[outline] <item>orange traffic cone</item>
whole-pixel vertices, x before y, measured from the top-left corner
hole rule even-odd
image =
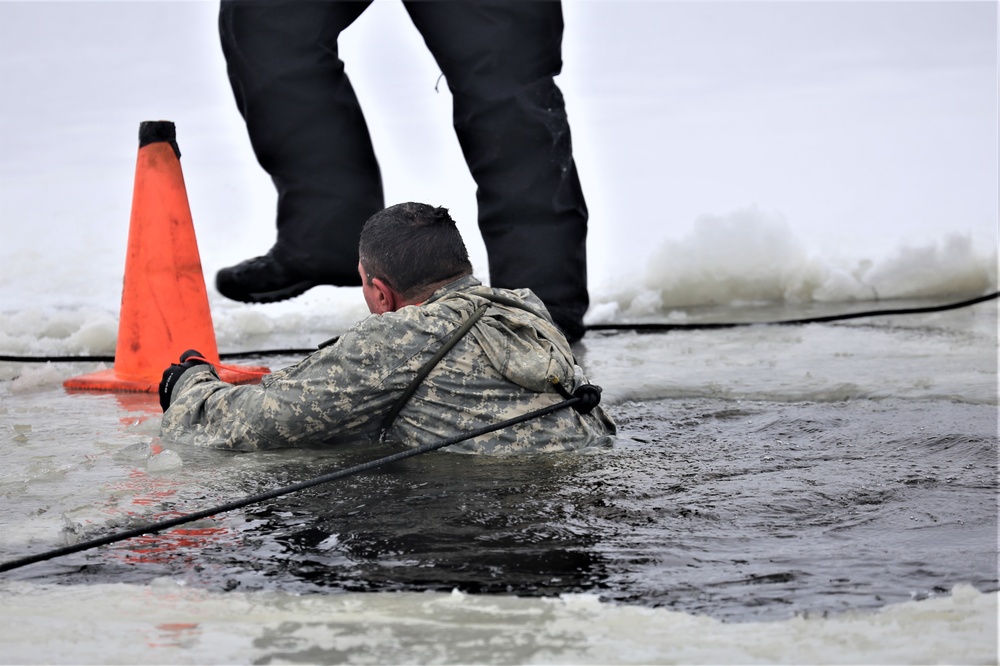
[[[180,164],[174,123],[166,121],[141,122],[139,133],[139,144],[115,360],[113,369],[70,378],[64,382],[65,388],[122,392],[156,392],[164,370],[187,349],[197,349],[209,361],[218,366],[219,357],[203,274]],[[231,383],[254,383],[270,370],[259,367],[247,368],[224,366],[217,368],[221,379]]]

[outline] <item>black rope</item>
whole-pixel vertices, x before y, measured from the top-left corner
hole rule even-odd
[[[426,444],[311,479],[268,491],[218,506],[94,539],[5,562],[0,562],[0,572],[8,571],[31,564],[121,541],[138,536],[157,533],[167,529],[271,499],[353,475],[387,464],[439,449],[548,414],[567,407],[585,403],[590,395],[575,396],[549,406],[503,421],[486,426],[437,442]]]
[[[98,355],[30,356],[0,355],[0,362],[38,363],[89,362],[101,362],[112,363],[116,360],[114,355]],[[219,353],[220,360],[238,359],[255,356],[296,355],[306,355],[316,352],[317,348],[306,348],[300,349],[288,348],[286,349],[273,349],[238,352]]]
[[[801,325],[813,323],[823,323],[867,317],[933,313],[967,307],[1000,297],[1000,292],[994,292],[986,295],[954,303],[932,306],[895,309],[881,309],[788,320],[757,322],[691,323],[640,323],[596,324],[585,327],[589,331],[615,331],[664,332],[678,330],[697,330],[731,328],[743,326],[786,325]],[[0,362],[30,363],[93,362],[114,362],[114,356],[30,356],[0,355]],[[315,352],[316,348],[300,349],[289,348],[223,353],[219,355],[221,360],[274,355],[307,355]],[[333,338],[328,343],[334,342],[338,338]]]
[[[931,313],[961,308],[998,298],[1000,291],[960,302],[940,305],[908,308],[873,310],[797,319],[762,322],[717,323],[667,324],[658,323],[620,324],[601,324],[588,326],[586,330],[622,330],[645,331],[666,331],[680,329],[700,329],[729,328],[741,326],[780,325],[801,325],[813,323],[825,323],[866,317]]]

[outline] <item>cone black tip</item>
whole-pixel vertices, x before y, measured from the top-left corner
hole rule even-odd
[[[176,131],[175,124],[170,121],[144,121],[140,123],[139,136],[139,147],[141,148],[153,143],[162,142],[168,142],[172,147],[178,159],[180,158],[180,152],[176,140]]]

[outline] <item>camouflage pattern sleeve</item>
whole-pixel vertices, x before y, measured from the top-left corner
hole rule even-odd
[[[359,436],[377,429],[382,417],[391,407],[394,397],[383,385],[383,380],[433,341],[430,336],[420,336],[399,327],[380,317],[369,317],[342,336],[335,344],[314,353],[299,363],[266,376],[259,386],[246,385],[234,386],[218,380],[207,367],[197,366],[185,372],[174,389],[172,403],[162,419],[161,436],[171,441],[243,451],[320,444],[333,440]]]

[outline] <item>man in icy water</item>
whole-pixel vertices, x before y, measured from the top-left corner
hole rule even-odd
[[[369,218],[360,236],[358,265],[364,298],[372,315],[362,320],[331,345],[323,347],[299,363],[265,377],[259,386],[233,385],[220,381],[211,366],[187,354],[165,371],[159,392],[164,416],[160,433],[165,440],[242,451],[325,444],[382,435],[414,446],[436,442],[559,402],[586,382],[565,337],[554,324],[543,304],[530,290],[491,289],[475,279],[464,242],[447,209],[406,202],[386,209]],[[450,447],[469,452],[563,451],[610,444],[616,428],[613,422],[598,405],[585,414],[569,407]],[[434,356],[451,341],[455,344],[435,365]]]

